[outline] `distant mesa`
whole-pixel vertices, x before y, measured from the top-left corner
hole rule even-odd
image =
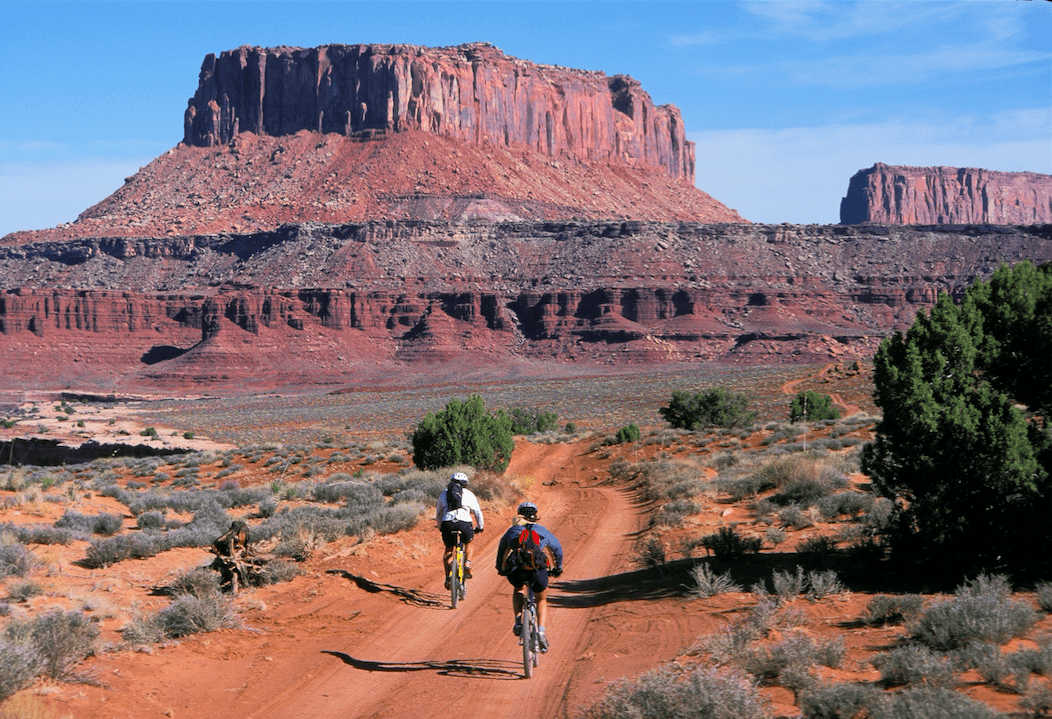
[[[876,223],[910,225],[923,224],[1041,224],[1052,223],[1052,176],[1030,172],[1003,172],[972,168],[892,166],[877,162],[872,168],[861,170],[851,178],[847,194],[841,201],[840,220],[842,224]]]
[[[656,106],[632,77],[536,64],[514,58],[483,42],[443,48],[372,44],[346,45],[337,44],[305,49],[244,47],[205,57],[198,89],[185,112],[185,144],[206,147],[227,143],[241,132],[277,137],[291,135],[303,130],[368,138],[387,133],[417,130],[477,145],[523,146],[549,157],[560,156],[649,167],[694,184],[694,144],[686,139],[681,112],[673,105]]]

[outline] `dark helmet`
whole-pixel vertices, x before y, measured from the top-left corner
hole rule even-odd
[[[517,514],[527,519],[534,520],[538,519],[538,508],[533,502],[522,502],[517,509]]]
[[[456,482],[462,486],[466,486],[468,484],[469,480],[468,476],[461,472],[455,472],[451,477],[449,481]]]

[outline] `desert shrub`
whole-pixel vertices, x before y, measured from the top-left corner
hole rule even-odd
[[[756,537],[742,537],[734,527],[725,526],[720,528],[717,533],[703,536],[699,543],[719,561],[727,561],[742,557],[747,553],[758,553],[762,546],[762,540]]]
[[[888,687],[923,684],[928,686],[951,687],[956,686],[956,677],[952,662],[944,656],[937,654],[922,644],[909,644],[875,656],[870,662],[880,671],[883,684]]]
[[[765,532],[765,539],[773,545],[776,546],[786,540],[786,534],[783,529],[775,527],[770,527]]]
[[[577,426],[574,422],[570,421],[565,424],[563,429],[564,433],[569,434],[573,434],[577,432]]]
[[[185,572],[177,576],[167,589],[170,593],[178,596],[185,595],[190,595],[198,597],[203,597],[218,593],[220,589],[220,578],[218,573],[207,567],[199,567]]]
[[[797,393],[790,405],[789,422],[806,421],[819,421],[840,419],[840,410],[833,406],[831,395],[818,393],[813,390]]]
[[[999,715],[983,703],[947,688],[916,687],[888,696],[882,701],[873,705],[870,711],[872,719],[995,719]]]
[[[729,571],[725,573],[715,573],[706,562],[692,567],[691,576],[695,584],[692,590],[692,595],[703,598],[707,598],[724,593],[741,591],[741,587],[734,582]]]
[[[34,564],[34,554],[21,544],[0,544],[0,578],[8,576],[25,576]]]
[[[807,573],[807,596],[812,599],[819,600],[832,594],[841,593],[845,591],[845,587],[839,580],[834,570],[829,570],[825,571],[811,571]]]
[[[272,516],[276,510],[278,505],[277,500],[272,497],[270,497],[260,502],[257,506],[257,511],[260,517],[266,518]]]
[[[581,716],[586,719],[765,719],[769,716],[766,703],[749,679],[729,669],[687,668],[676,665],[667,665],[632,679],[623,679],[613,684],[602,698],[584,709]]]
[[[958,671],[966,671],[974,668],[985,682],[1000,687],[1005,687],[1005,680],[1011,673],[1011,668],[1007,659],[999,646],[988,642],[973,642],[955,651],[951,657]]]
[[[816,683],[801,694],[799,705],[804,719],[857,719],[868,715],[868,709],[880,701],[881,697],[877,690],[868,685],[852,683]]]
[[[1047,613],[1052,613],[1052,582],[1038,582],[1035,587],[1035,594],[1040,608]]]
[[[95,650],[100,630],[84,613],[75,611],[65,612],[57,609],[29,620],[14,619],[4,630],[8,640],[30,644],[40,658],[42,673],[52,679],[62,680],[70,676],[74,667]]]
[[[410,529],[416,525],[425,508],[423,504],[413,503],[403,503],[393,506],[385,506],[374,510],[362,518],[360,526],[349,525],[347,533],[362,536],[362,530],[366,528],[380,534],[391,534]]]
[[[266,585],[289,581],[298,576],[302,575],[304,572],[296,563],[280,559],[268,562],[261,571],[259,579],[261,584]]]
[[[662,506],[654,517],[654,523],[661,526],[677,527],[682,525],[686,517],[696,514],[700,511],[699,505],[689,500],[679,499],[668,503]]]
[[[172,638],[177,638],[196,633],[214,631],[221,628],[237,626],[238,620],[230,602],[223,594],[216,593],[204,596],[197,596],[189,594],[181,595],[170,605],[157,613],[157,620],[165,636]]]
[[[92,541],[87,550],[84,562],[87,567],[95,569],[103,568],[130,558],[144,558],[153,556],[168,548],[168,540],[160,535],[137,534],[125,534]]]
[[[618,430],[615,436],[615,444],[622,444],[639,441],[641,434],[639,427],[635,423],[631,423]]]
[[[1012,599],[1008,581],[1002,576],[981,575],[957,589],[953,598],[933,603],[911,627],[912,636],[929,647],[939,650],[952,650],[974,641],[987,641],[1003,644],[1015,637],[1022,636],[1036,621],[1035,612],[1024,602]]]
[[[918,594],[907,594],[905,595],[877,595],[870,600],[861,619],[864,623],[870,626],[881,626],[892,624],[911,623],[919,617],[923,609],[923,597]]]
[[[1033,717],[1046,717],[1052,715],[1052,688],[1047,685],[1040,685],[1029,690],[1020,702],[1021,708],[1030,712]]]
[[[529,408],[522,406],[516,406],[507,411],[511,421],[511,432],[516,435],[527,435],[537,432],[545,432],[556,429],[558,418],[557,414],[553,412],[543,412],[535,408]]]
[[[138,515],[136,519],[136,523],[139,529],[146,530],[159,531],[165,527],[166,517],[163,511],[151,510]]]
[[[712,427],[736,428],[746,426],[754,421],[756,413],[748,410],[748,398],[742,394],[731,392],[723,388],[716,388],[692,394],[685,391],[674,391],[669,405],[658,409],[660,415],[674,427],[689,430],[697,430]]]
[[[0,702],[5,700],[16,692],[28,685],[43,667],[43,660],[35,647],[28,643],[14,641],[4,638],[0,638]]]
[[[830,662],[830,666],[837,667],[842,663],[844,654],[843,644],[834,642],[820,648],[809,635],[793,632],[780,641],[770,646],[756,647],[747,653],[744,661],[746,670],[762,681],[773,682],[793,691],[795,696],[799,696],[800,692],[814,684],[810,669],[822,660]]]
[[[841,479],[840,477],[832,478],[827,475],[812,477],[795,477],[785,482],[778,493],[771,496],[772,501],[781,506],[796,505],[804,507],[809,507],[815,504],[832,493],[836,487],[834,483]]]
[[[32,597],[42,595],[43,589],[37,582],[30,580],[25,580],[13,583],[8,588],[8,599],[20,603],[28,601]]]
[[[784,527],[791,527],[798,530],[813,526],[814,522],[810,515],[801,507],[797,505],[790,505],[778,511],[777,515],[779,523]]]
[[[452,398],[442,411],[428,414],[412,433],[413,462],[422,469],[435,469],[463,464],[500,473],[507,467],[514,445],[510,418],[502,412],[491,414],[486,411],[482,398],[477,395],[472,395],[464,402]]]
[[[803,594],[806,589],[807,583],[806,576],[802,567],[798,565],[795,569],[795,573],[790,573],[786,571],[775,570],[772,574],[772,581],[775,594],[782,599],[788,599]]]
[[[643,567],[653,567],[662,565],[666,562],[667,552],[665,544],[658,537],[650,536],[638,545],[636,558],[636,562]]]
[[[51,525],[38,524],[15,525],[8,523],[0,526],[0,532],[6,532],[14,535],[21,544],[67,545],[73,542],[77,537],[76,533],[69,529],[58,528]],[[0,569],[0,576],[4,575]]]
[[[871,495],[853,491],[847,491],[828,495],[818,500],[817,506],[823,517],[827,520],[833,520],[840,516],[856,517],[867,511],[873,505],[873,499]]]
[[[799,545],[798,552],[802,558],[809,562],[816,563],[821,562],[832,556],[835,552],[837,543],[835,539],[828,537],[819,535],[819,536],[810,537]]]
[[[85,515],[68,509],[55,523],[55,527],[62,528],[89,535],[96,534],[110,537],[121,529],[123,521],[122,517],[116,514],[104,513],[97,515]]]

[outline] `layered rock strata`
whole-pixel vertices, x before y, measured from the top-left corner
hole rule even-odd
[[[1052,222],[1052,176],[1029,172],[1002,172],[972,168],[892,166],[879,163],[871,168],[859,171],[851,178],[847,194],[842,200],[840,214],[842,224],[855,224],[869,222],[888,224],[956,224],[979,223],[1004,224],[1042,224]]]
[[[184,143],[204,147],[227,143],[241,132],[272,136],[289,136],[303,130],[372,139],[387,133],[417,130],[477,145],[523,146],[548,156],[646,166],[693,185],[694,177],[694,148],[686,139],[680,111],[672,105],[656,106],[633,78],[531,63],[511,57],[489,44],[475,43],[455,47],[429,48],[405,45],[327,45],[314,48],[244,47],[205,57],[196,94],[189,102],[184,119]]]
[[[918,309],[929,306],[941,290],[955,295],[1003,262],[1052,260],[1052,227],[952,227],[703,225],[683,223],[506,223],[479,225],[394,221],[382,223],[288,226],[277,232],[142,240],[95,238],[0,249],[0,280],[11,289],[0,296],[0,328],[8,354],[31,366],[33,353],[60,353],[46,368],[48,380],[126,388],[184,383],[239,384],[250,376],[255,386],[355,382],[366,372],[403,363],[428,369],[452,360],[460,372],[478,363],[497,368],[517,361],[552,360],[628,364],[719,360],[760,362],[868,357],[887,331],[908,326]]]

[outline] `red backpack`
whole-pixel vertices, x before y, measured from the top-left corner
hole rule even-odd
[[[511,557],[514,565],[521,569],[532,571],[547,569],[547,558],[541,546],[541,537],[533,528],[534,524],[527,524],[513,541]]]

